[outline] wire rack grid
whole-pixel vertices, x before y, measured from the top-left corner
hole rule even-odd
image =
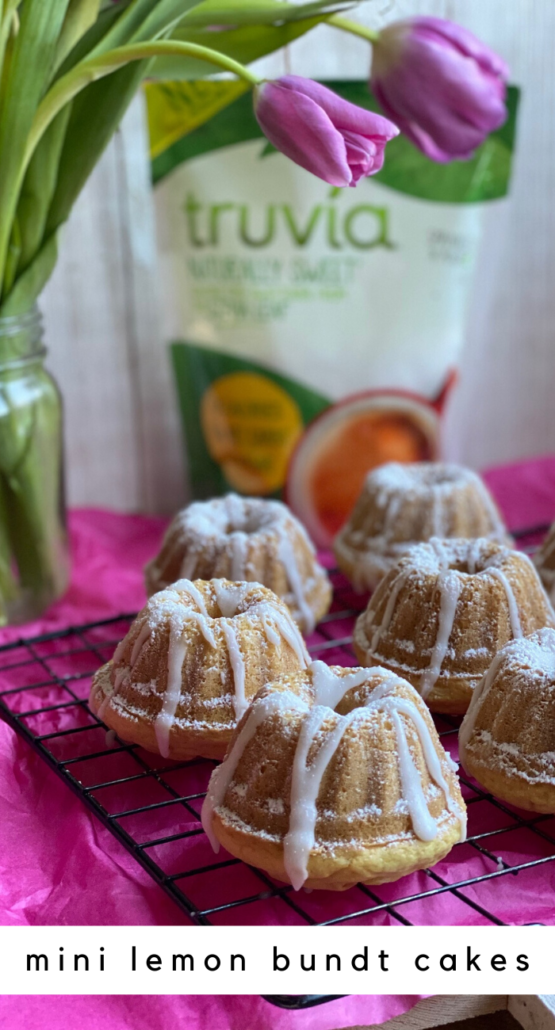
[[[462,774],[461,782],[470,817],[467,842],[457,845],[439,865],[379,887],[359,885],[344,893],[295,891],[224,853],[215,857],[200,825],[199,812],[214,762],[199,759],[183,763],[170,762],[117,739],[87,707],[92,674],[109,659],[134,617],[133,613],[11,643],[0,647],[0,715],[61,778],[182,910],[184,921],[195,924],[422,925],[521,924],[530,909],[520,903],[527,892],[535,891],[540,898],[540,915],[534,914],[532,922],[555,922],[555,910],[550,917],[546,897],[552,894],[555,854],[555,817],[519,812],[488,794]],[[356,665],[351,643],[353,622],[362,605],[338,571],[330,570],[334,591],[334,607],[308,642],[311,655],[334,664]],[[456,759],[459,720],[441,716],[435,721],[443,743]]]

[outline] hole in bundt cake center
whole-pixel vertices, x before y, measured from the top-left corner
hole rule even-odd
[[[462,559],[456,560],[456,559],[449,562],[448,567],[449,570],[469,575],[481,571],[479,562],[472,566],[467,560]]]
[[[428,469],[427,481],[430,486],[441,486],[450,485],[457,482],[460,478],[458,473],[456,470],[444,467],[440,468],[432,467]]]
[[[373,691],[366,686],[356,687],[349,690],[335,706],[333,710],[339,715],[345,716],[358,709],[362,711],[367,709],[368,703]]]
[[[250,535],[258,533],[265,526],[265,519],[258,513],[249,513],[245,511],[241,517],[229,520],[224,530],[225,534],[229,536],[238,532]]]
[[[455,556],[449,561],[448,568],[453,571],[468,575],[479,575],[483,573],[487,573],[492,567],[496,567],[497,563],[495,559],[495,555],[489,551],[466,556]]]

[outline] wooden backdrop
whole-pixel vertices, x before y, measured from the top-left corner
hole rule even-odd
[[[109,505],[125,510],[172,511],[186,496],[181,440],[164,340],[160,338],[157,314],[155,227],[150,199],[146,140],[141,102],[137,100],[85,190],[65,231],[60,262],[43,300],[51,367],[58,378],[65,398],[69,498],[72,505]],[[555,0],[368,0],[358,16],[372,25],[417,12],[450,17],[470,27],[504,56],[523,91],[511,201],[485,239],[470,308],[461,383],[447,420],[445,443],[448,455],[476,467],[555,451]],[[325,27],[263,66],[266,75],[289,69],[302,74],[365,76],[369,55],[365,42],[342,36]]]

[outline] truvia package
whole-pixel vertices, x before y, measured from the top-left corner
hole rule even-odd
[[[383,171],[352,188],[333,188],[289,161],[266,141],[254,117],[251,94],[244,83],[220,80],[151,83],[146,89],[161,271],[172,328],[171,352],[184,431],[192,496],[203,498],[231,490],[251,495],[284,497],[305,523],[319,546],[328,544],[352,508],[367,470],[383,462],[433,459],[439,455],[441,413],[459,362],[484,206],[506,196],[510,179],[518,93],[509,89],[507,123],[484,142],[471,160],[435,165],[401,135],[388,144]],[[365,81],[330,81],[325,84],[345,98],[365,108],[377,108]]]

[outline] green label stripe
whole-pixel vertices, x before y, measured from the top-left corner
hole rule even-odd
[[[244,371],[260,373],[281,387],[297,403],[305,426],[330,405],[329,399],[306,387],[257,363],[202,347],[198,347],[185,342],[174,342],[170,347],[177,390],[179,407],[189,465],[189,474],[193,496],[199,498],[207,498],[226,492],[230,488],[219,466],[209,454],[202,431],[200,410],[202,398],[212,383],[223,375]]]
[[[457,161],[444,165],[433,162],[419,152],[403,134],[388,144],[384,169],[373,178],[391,189],[425,200],[449,203],[469,203],[497,199],[507,194],[510,181],[512,154],[514,148],[519,92],[518,87],[510,86],[508,92],[508,119],[502,127],[490,135],[469,161]],[[269,158],[276,152],[267,143],[254,116],[250,91],[231,101],[211,117],[202,120],[203,106],[212,113],[211,93],[220,97],[226,84],[204,80],[200,83],[182,82],[151,84],[147,87],[147,100],[152,140],[157,137],[155,121],[166,103],[171,104],[173,117],[179,108],[183,111],[183,135],[152,160],[153,182],[158,182],[184,162],[218,149],[256,139],[263,140],[260,157]],[[364,81],[331,81],[326,84],[345,99],[369,110],[380,110]],[[191,132],[187,127],[192,124],[196,125]]]

